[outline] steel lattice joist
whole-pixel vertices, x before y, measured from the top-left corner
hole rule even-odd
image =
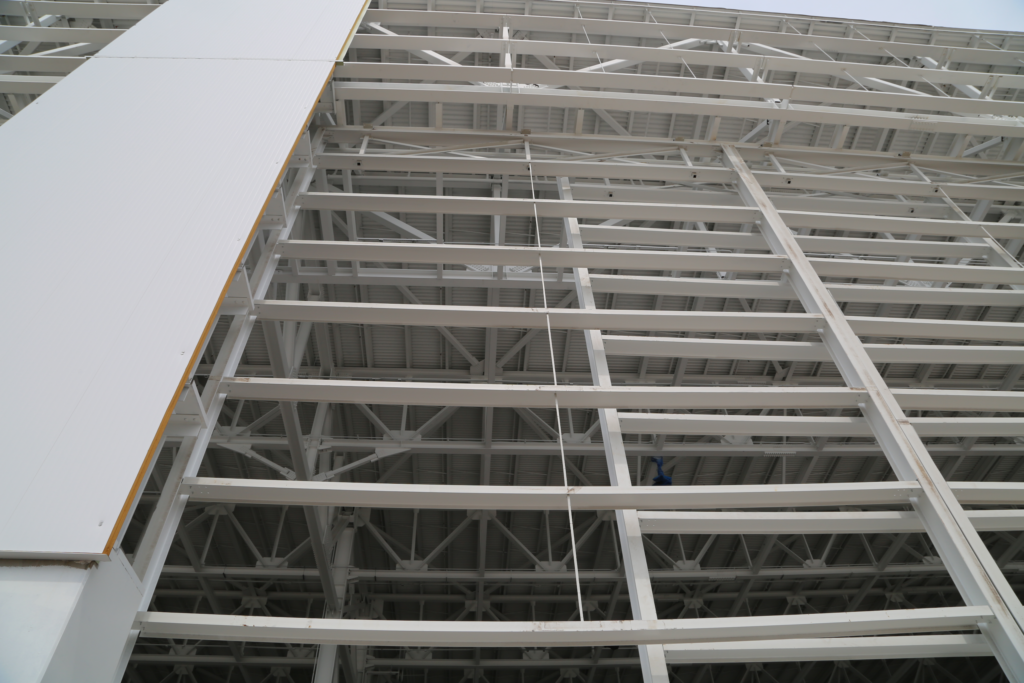
[[[9,317],[33,322],[17,343],[14,385],[31,387],[8,415],[16,459],[0,547],[0,577],[10,562],[94,559],[120,584],[75,602],[70,622],[110,636],[114,678],[381,683],[400,677],[491,683],[876,680],[1024,680],[1024,518],[1024,392],[1024,224],[1024,35],[626,2],[391,0],[281,8],[238,2],[206,7],[189,0],[153,5],[0,0],[0,144],[20,131],[11,207],[26,229],[12,251],[56,259],[61,288],[36,287]],[[85,184],[50,214],[52,171]],[[117,627],[95,616],[94,599],[120,605]],[[42,144],[55,129],[65,131],[61,152]],[[101,159],[117,183],[82,160]],[[78,106],[83,100],[113,107],[107,114]],[[67,361],[67,341],[79,344],[82,357]]]

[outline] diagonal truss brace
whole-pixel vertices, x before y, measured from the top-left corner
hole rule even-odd
[[[901,480],[920,482],[922,493],[912,502],[967,605],[989,605],[996,618],[982,629],[1003,669],[1012,680],[1024,680],[1024,609],[969,520],[916,432],[909,422],[838,305],[830,295],[780,215],[734,146],[723,145],[723,162],[738,173],[737,188],[745,204],[759,209],[762,217],[758,224],[773,253],[789,258],[788,276],[805,310],[822,316],[819,334],[848,386],[863,389],[869,398],[860,408],[893,469]]]

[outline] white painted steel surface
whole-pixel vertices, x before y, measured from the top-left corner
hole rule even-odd
[[[762,641],[743,641],[674,645],[666,646],[666,658],[671,664],[744,662],[753,660],[760,663],[796,661],[802,662],[815,661],[967,657],[991,656],[991,651],[983,637],[978,635],[887,636],[852,638],[817,638]]]
[[[478,646],[498,643],[510,647],[662,644],[750,638],[774,638],[783,627],[794,637],[817,635],[823,637],[880,633],[934,632],[952,630],[971,630],[992,619],[991,611],[982,607],[955,607],[947,608],[847,613],[793,615],[778,617],[746,617],[706,620],[639,620],[604,622],[488,622],[478,623],[326,619],[293,619],[277,617],[148,612],[139,613],[135,623],[144,636],[158,638],[193,637],[264,642],[292,642],[366,645],[400,642],[407,645],[443,647],[455,643],[465,646]]]
[[[8,681],[39,681],[45,672],[54,648],[71,617],[88,575],[84,567],[64,566],[37,567],[23,566],[0,566],[0,679]]]
[[[303,0],[298,4],[291,4],[289,11],[276,13],[274,5],[254,3],[247,0],[220,0],[213,4],[199,0],[171,0],[163,5],[121,38],[99,52],[100,57],[135,58],[182,58],[212,60],[250,60],[276,62],[293,61],[323,63],[339,59],[355,33],[357,21],[368,3],[364,0],[333,2],[326,0]],[[301,91],[279,91],[277,96],[286,99]],[[272,21],[263,12],[275,12]]]
[[[428,509],[520,509],[525,510],[564,509],[566,490],[560,487],[492,486],[436,486],[409,484],[367,484],[202,478],[185,480],[184,485],[192,501],[279,504],[335,505],[349,507],[414,507]],[[890,504],[906,504],[911,496],[919,493],[918,487],[904,482],[875,482],[871,484],[791,485],[724,487],[572,487],[570,494],[575,510],[635,509],[639,510],[738,507],[816,506]],[[1008,495],[1024,503],[1024,491],[993,487],[985,494],[995,500]]]
[[[14,362],[6,381],[19,392],[5,407],[3,425],[12,442],[0,493],[0,554],[9,556],[99,557],[109,552],[183,381],[196,361],[217,307],[274,187],[348,36],[334,25],[308,38],[307,13],[333,12],[331,19],[355,21],[360,5],[309,0],[304,11],[292,6],[291,38],[284,45],[248,30],[237,33],[237,44],[226,52],[210,51],[211,40],[187,38],[195,28],[222,36],[230,34],[224,23],[239,14],[261,23],[252,3],[236,3],[213,21],[195,23],[192,18],[202,3],[174,0],[141,23],[138,41],[131,37],[83,65],[0,129],[0,153],[18,161],[0,170],[0,184],[12,253],[31,254],[47,249],[54,275],[26,288],[19,268],[4,269],[3,286],[21,295],[5,299],[3,313],[21,332],[6,336],[4,348],[9,359],[50,358],[45,370]],[[109,369],[115,349],[121,362],[148,369],[149,377],[138,384]],[[211,126],[211,120],[240,106],[243,113],[231,127]],[[67,182],[39,182],[57,167]],[[74,363],[63,363],[71,337],[76,344]],[[282,27],[264,19],[264,36]],[[244,43],[248,59],[231,58]],[[117,271],[100,266],[114,260]]]

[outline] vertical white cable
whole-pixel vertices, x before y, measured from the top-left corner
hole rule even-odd
[[[557,369],[553,346],[553,340],[543,267],[542,255],[538,253],[539,274],[542,288],[542,292],[553,377],[552,381],[555,388],[555,401],[556,421],[563,479],[566,490],[566,499],[569,522],[571,543],[580,621],[585,621],[579,574],[579,570],[571,504],[570,489],[567,476],[567,471],[559,404],[557,393]],[[536,204],[534,200],[533,207],[537,237],[537,247],[541,249],[541,234]],[[531,199],[536,199],[532,169],[532,164],[528,163],[531,186]]]

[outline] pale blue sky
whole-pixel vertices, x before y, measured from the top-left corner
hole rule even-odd
[[[646,0],[668,4],[677,4],[854,19],[963,28],[985,29],[999,31],[1024,31],[1024,0],[861,0],[842,2],[824,2],[820,0]]]

